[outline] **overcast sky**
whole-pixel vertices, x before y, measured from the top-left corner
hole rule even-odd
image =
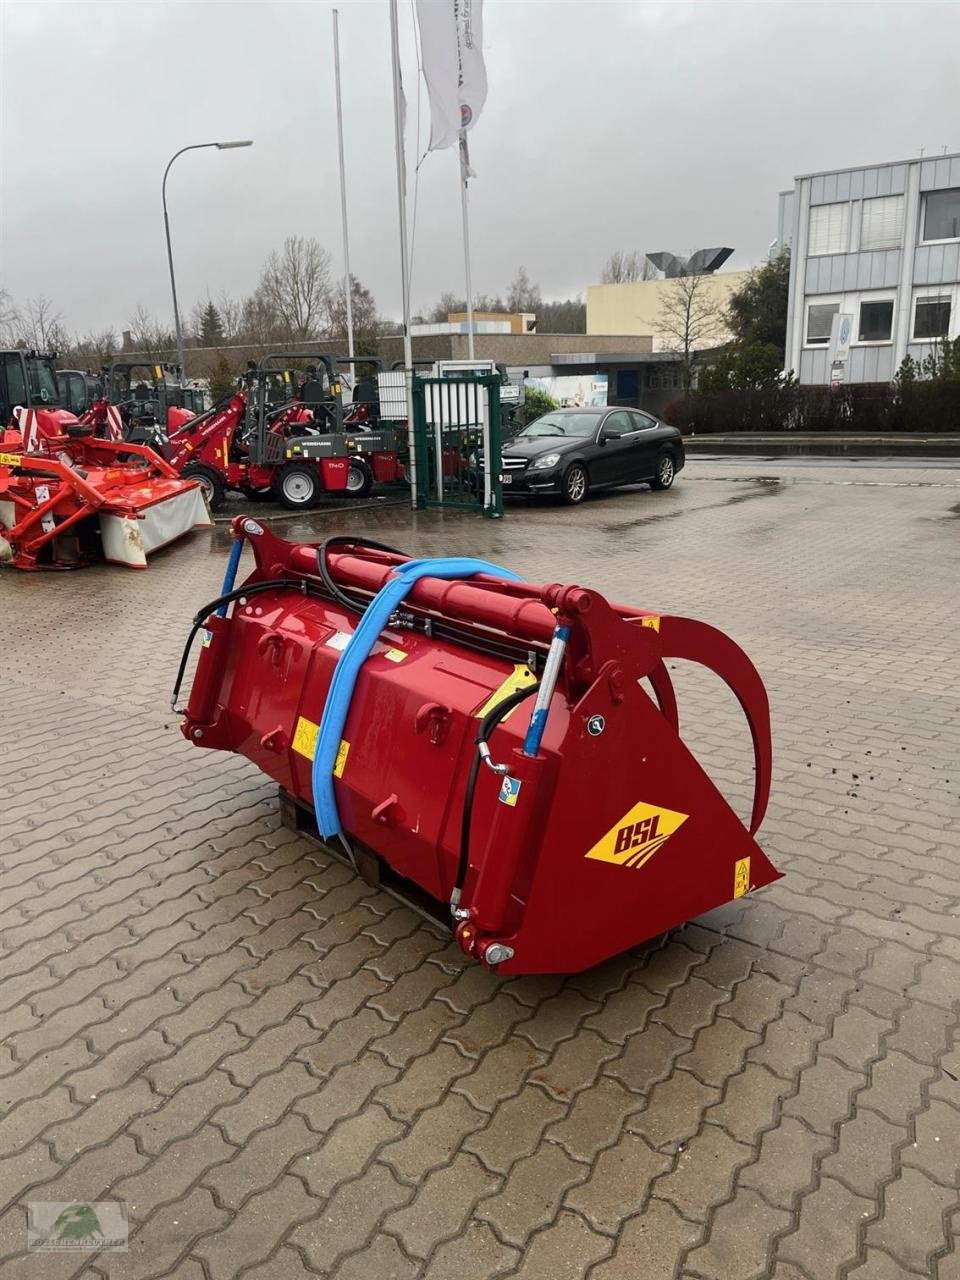
[[[704,246],[734,246],[728,270],[757,263],[776,232],[776,196],[799,173],[960,149],[957,73],[960,9],[958,3],[622,3],[568,0],[485,0],[483,41],[490,89],[486,107],[471,136],[474,281],[476,292],[501,292],[522,263],[550,298],[583,293],[614,247],[685,252]],[[193,152],[177,160],[167,186],[182,310],[207,294],[250,292],[267,253],[289,234],[315,235],[341,263],[330,4],[321,1],[95,3],[0,0],[0,282],[19,302],[42,293],[54,301],[70,330],[125,326],[138,303],[166,319],[170,309],[160,198],[162,170],[173,151],[190,142],[253,137],[252,150]],[[339,0],[352,265],[386,314],[399,315],[400,295],[387,0]],[[443,289],[463,289],[456,156],[447,150],[427,156],[420,171],[413,293],[414,309],[431,304]],[[410,1],[401,0],[410,157],[416,149],[417,90]],[[422,94],[421,151],[429,132],[425,90]]]

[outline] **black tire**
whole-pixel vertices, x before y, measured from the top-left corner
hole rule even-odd
[[[363,458],[351,457],[349,464],[346,490],[338,491],[343,496],[354,498],[362,498],[368,496],[374,485],[374,477],[371,467]]]
[[[279,469],[271,485],[271,491],[274,498],[288,509],[297,510],[311,509],[317,505],[322,491],[319,467],[306,462],[291,461]]]
[[[676,469],[674,455],[670,450],[664,450],[657,459],[657,469],[655,475],[651,481],[651,487],[655,490],[665,490],[671,488],[676,475]]]
[[[561,496],[564,503],[568,505],[577,505],[585,499],[589,490],[589,482],[586,470],[582,463],[575,462],[569,466],[563,475],[561,482]]]
[[[203,490],[209,506],[212,511],[218,510],[223,506],[225,498],[225,487],[222,476],[211,466],[198,462],[191,462],[186,464],[180,473],[181,477],[185,479],[196,479],[200,484]]]

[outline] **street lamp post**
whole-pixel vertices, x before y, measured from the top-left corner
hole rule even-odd
[[[171,166],[178,157],[188,151],[198,149],[215,148],[220,150],[253,146],[252,139],[222,142],[210,142],[202,144],[193,144],[182,148],[173,155],[165,168],[162,184],[162,199],[167,251],[177,343],[177,350],[181,387],[185,382],[184,352],[180,317],[177,298],[168,213],[166,199],[166,182]]]

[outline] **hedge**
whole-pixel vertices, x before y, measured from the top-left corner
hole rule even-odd
[[[960,432],[960,381],[932,380],[901,387],[894,384],[855,384],[836,389],[789,384],[751,390],[696,391],[667,405],[663,415],[666,421],[680,428],[684,435],[755,432],[830,432],[843,434],[899,432],[934,433]]]

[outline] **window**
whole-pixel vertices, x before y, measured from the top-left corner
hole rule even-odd
[[[607,416],[603,423],[603,435],[607,437],[612,433],[625,435],[637,430],[632,415],[626,412],[614,412]]]
[[[919,298],[916,303],[913,335],[914,339],[936,339],[948,336],[951,308],[951,300],[947,297]]]
[[[927,193],[924,202],[923,241],[931,241],[954,239],[960,239],[960,188]]]
[[[846,202],[826,205],[815,206],[810,209],[808,252],[809,256],[842,253],[847,251],[849,239],[849,220],[850,204]]]
[[[808,345],[818,344],[825,345],[830,338],[833,316],[839,313],[840,303],[812,304],[808,306],[807,321],[807,336],[806,340]]]
[[[864,200],[862,205],[860,250],[879,250],[899,247],[902,239],[904,201],[902,195],[893,195]]]
[[[644,430],[648,430],[657,426],[656,420],[641,412],[632,412],[630,415],[633,431]]]
[[[20,355],[11,355],[6,358],[7,389],[9,398],[8,410],[12,410],[16,406],[26,406],[28,397],[22,367]]]
[[[890,340],[892,332],[893,299],[881,301],[862,302],[860,307],[859,342],[885,342]]]

